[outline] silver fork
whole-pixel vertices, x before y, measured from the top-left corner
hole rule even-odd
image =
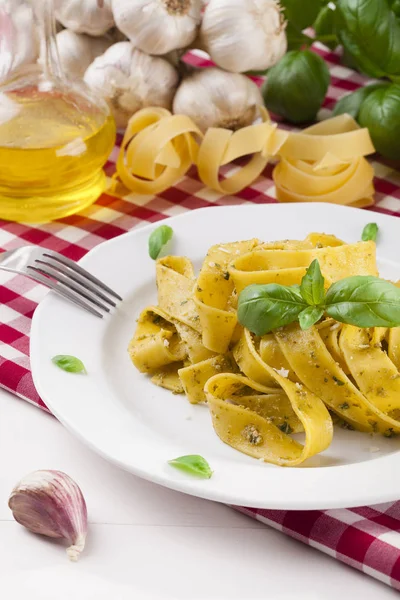
[[[110,312],[110,308],[116,307],[116,301],[122,301],[121,297],[101,281],[71,260],[56,252],[40,248],[36,246],[24,246],[15,250],[0,253],[0,269],[25,275],[55,291],[59,295],[67,299],[94,315],[103,318],[103,312]]]

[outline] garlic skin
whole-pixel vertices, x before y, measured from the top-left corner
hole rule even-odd
[[[53,538],[64,538],[72,544],[67,549],[67,556],[73,561],[77,561],[84,547],[87,533],[87,510],[85,500],[79,487],[69,476],[62,472],[49,470],[40,470],[31,473],[22,479],[12,491],[8,504],[16,521],[32,532],[44,535]]]
[[[203,132],[212,127],[220,127],[233,130],[252,124],[259,115],[258,107],[263,105],[263,100],[257,85],[245,75],[230,73],[217,68],[207,68],[195,72],[182,82],[175,96],[173,104],[173,113],[178,114],[184,114],[190,117]]]
[[[157,106],[170,109],[179,78],[176,69],[167,61],[162,58],[150,56],[134,48],[130,42],[120,42],[110,47],[103,55],[99,57],[90,65],[85,74],[84,81],[92,90],[102,96],[108,103],[115,119],[118,127],[125,127],[131,116],[140,109],[149,106]]]
[[[286,26],[279,4],[274,0],[210,0],[205,10],[200,32],[200,38],[205,49],[217,65],[229,71],[238,73],[254,70],[265,70],[277,63],[287,51],[287,41],[285,31]]]
[[[86,70],[95,58],[103,54],[113,43],[111,39],[105,36],[99,37],[93,37],[83,34],[79,34],[67,29],[65,29],[57,34],[57,43],[60,60],[63,71],[69,79],[82,79]]]
[[[201,12],[204,0],[111,0],[114,17],[117,27],[128,37],[135,47],[149,54],[156,55],[162,55],[176,49],[183,48],[191,44],[195,38],[201,21]]]
[[[1,49],[0,72],[0,83],[5,80],[18,68],[27,64],[33,64],[39,56],[39,41],[36,36],[32,10],[25,0],[0,0],[0,33]]]
[[[79,33],[85,33],[94,36],[101,36],[114,26],[114,21],[111,6],[111,0],[53,0],[56,19],[65,27]]]

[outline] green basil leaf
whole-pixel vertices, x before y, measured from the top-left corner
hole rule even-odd
[[[287,325],[297,320],[298,316],[307,306],[300,294],[298,288],[293,288],[275,284],[268,284],[264,285],[254,284],[247,287],[240,293],[238,301],[238,319],[241,324],[253,333],[257,335],[263,335],[270,331],[282,326]]]
[[[172,228],[166,225],[161,225],[152,232],[149,238],[148,244],[149,252],[150,257],[154,260],[158,258],[163,248],[172,237],[173,236],[173,232]]]
[[[284,10],[284,14],[287,21],[300,31],[300,32],[313,24],[322,6],[322,0],[280,0],[280,4]]]
[[[400,325],[400,289],[391,283],[373,276],[354,276],[346,278],[334,283],[329,289],[326,296],[326,314],[336,320],[345,323],[361,327],[396,327]]]
[[[325,298],[324,279],[321,272],[318,260],[316,258],[307,269],[306,274],[302,279],[300,290],[302,297],[309,306],[316,306],[322,304]]]
[[[56,365],[61,369],[68,372],[73,373],[87,373],[84,365],[81,360],[74,356],[68,355],[57,355],[52,358],[52,362]]]
[[[329,5],[325,5],[320,11],[314,23],[313,27],[317,37],[319,39],[328,47],[332,50],[336,48],[339,42],[336,33],[336,10]],[[326,41],[323,40],[327,37]],[[330,40],[327,38],[333,38]]]
[[[378,232],[378,225],[375,223],[368,223],[364,228],[361,237],[362,241],[376,241],[377,236]]]
[[[395,14],[398,17],[400,17],[400,0],[391,0],[391,9]]]
[[[335,116],[347,113],[355,119],[358,119],[359,113],[362,105],[364,101],[372,92],[381,87],[387,85],[383,83],[376,83],[378,84],[368,85],[357,90],[341,98],[336,104],[333,111],[332,116]]]
[[[324,313],[324,309],[313,306],[309,306],[309,307],[303,310],[299,315],[299,321],[301,329],[304,330],[309,329],[313,325],[320,320]]]
[[[345,49],[352,55],[360,69],[372,77],[382,77],[387,76],[395,80],[400,77],[400,23],[387,0],[338,0],[337,7],[340,18],[340,26],[338,26],[338,36]]]
[[[391,85],[380,87],[371,93],[362,104],[359,114],[359,121],[362,127],[367,127],[376,150],[386,157],[392,159],[396,160],[400,159],[400,84],[391,84]]]
[[[330,81],[330,75],[325,61],[319,56],[310,50],[294,51],[289,52],[273,67],[269,70],[267,79],[262,88],[264,102],[267,108],[291,122],[296,123],[308,122],[314,119],[324,100]]]
[[[301,48],[308,47],[313,43],[313,39],[299,30],[299,29],[293,26],[291,22],[288,22],[286,27],[287,49],[288,51],[295,50],[300,50]]]
[[[168,461],[168,464],[180,470],[190,474],[198,477],[207,479],[211,478],[213,472],[210,467],[208,463],[202,456],[198,455],[187,455]]]

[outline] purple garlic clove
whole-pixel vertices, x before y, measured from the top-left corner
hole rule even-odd
[[[71,560],[76,561],[84,548],[87,531],[87,510],[85,500],[79,487],[69,476],[62,472],[49,470],[38,470],[24,477],[13,490],[9,499],[9,506],[13,513],[15,520],[32,532],[55,538],[64,538],[72,545],[67,548],[67,554]]]

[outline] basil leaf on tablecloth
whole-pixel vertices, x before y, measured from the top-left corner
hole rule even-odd
[[[211,478],[213,472],[210,466],[206,460],[202,456],[198,455],[187,455],[168,461],[168,464],[180,470],[185,472],[196,476],[202,478],[207,479]]]
[[[172,237],[173,236],[173,232],[172,228],[166,225],[161,225],[152,232],[149,238],[148,244],[149,254],[152,259],[155,260],[158,258],[163,248]]]
[[[393,84],[379,87],[369,94],[362,104],[359,113],[359,122],[362,127],[367,127],[376,150],[386,157],[395,160],[400,159],[400,84]],[[399,55],[399,71],[400,69],[400,53]],[[400,25],[399,27],[399,37],[400,35]]]
[[[288,22],[292,24],[300,32],[313,24],[316,19],[323,4],[323,0],[280,0],[280,4],[283,9],[284,15]]]
[[[309,306],[317,306],[323,303],[325,295],[324,282],[324,278],[321,272],[319,263],[316,258],[307,269],[306,274],[302,279],[300,287],[300,292],[302,297]]]
[[[346,113],[350,115],[355,119],[358,119],[359,113],[364,100],[373,92],[378,88],[387,86],[387,83],[380,83],[369,85],[360,88],[354,92],[348,94],[339,100],[336,104],[333,111],[332,116],[340,115]]]
[[[76,357],[71,355],[57,355],[52,358],[52,362],[61,369],[67,372],[74,373],[87,373],[86,369],[82,361]]]
[[[299,291],[299,287],[287,287],[277,284],[268,284],[264,285],[254,284],[247,287],[240,293],[238,303],[238,319],[241,324],[253,333],[257,335],[263,335],[277,328],[291,323],[297,320],[299,315],[307,306]]]
[[[376,241],[377,236],[378,232],[378,225],[375,223],[368,223],[364,228],[362,232],[362,236],[361,237],[362,241]]]
[[[388,77],[395,81],[400,79],[400,22],[387,0],[337,0],[337,7],[338,16],[340,23],[337,29],[339,38],[342,44],[355,60],[360,70],[373,77]]]
[[[262,90],[265,106],[272,111],[293,123],[300,123],[310,121],[314,119],[324,100],[330,81],[330,74],[326,63],[320,56],[309,50],[298,51],[294,50],[287,53],[278,63],[269,70],[267,78]],[[306,95],[303,90],[307,90]]]
[[[373,327],[395,327],[400,325],[400,288],[387,281],[371,276],[353,276],[341,280],[331,285],[327,293],[325,302],[327,315],[338,321],[364,328]]]

